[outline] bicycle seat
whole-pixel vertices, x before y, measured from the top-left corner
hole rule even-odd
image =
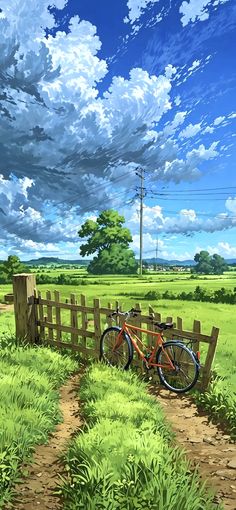
[[[155,322],[157,323],[153,323],[158,326],[158,328],[162,329],[163,330],[169,329],[173,328],[174,324],[172,323],[165,323]]]

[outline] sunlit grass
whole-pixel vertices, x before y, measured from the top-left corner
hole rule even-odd
[[[182,452],[171,443],[173,436],[154,397],[147,394],[145,385],[132,373],[126,373],[99,365],[92,366],[82,379],[79,397],[83,404],[82,412],[87,424],[84,430],[72,442],[64,458],[67,468],[67,475],[62,486],[58,491],[63,496],[64,510],[94,509],[105,510],[142,510],[147,508],[151,510],[213,510],[212,497],[207,494],[199,479],[197,473],[192,471]]]
[[[15,347],[12,339],[11,347],[0,348],[0,469],[0,508],[3,508],[5,502],[11,498],[12,488],[20,473],[20,464],[30,457],[36,444],[46,442],[49,434],[60,421],[62,417],[58,407],[59,395],[58,389],[72,371],[77,368],[77,364],[70,358],[61,356],[60,354],[44,348],[31,348]]]

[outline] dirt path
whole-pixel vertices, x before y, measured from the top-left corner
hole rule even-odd
[[[189,397],[176,395],[155,385],[150,385],[150,393],[156,395],[161,406],[176,435],[177,442],[185,449],[188,457],[195,466],[199,465],[199,472],[203,480],[207,480],[207,485],[217,492],[215,499],[215,503],[223,502],[225,510],[236,510],[236,445],[230,442],[230,437],[222,432],[217,426],[209,422],[207,415],[199,412],[194,404]]]
[[[81,425],[81,422],[78,417],[78,405],[77,390],[80,378],[80,374],[76,374],[60,389],[60,407],[63,414],[63,423],[57,425],[55,431],[49,438],[49,443],[46,445],[41,445],[37,446],[33,459],[33,463],[29,466],[22,466],[29,471],[29,475],[14,487],[17,495],[13,504],[14,510],[34,510],[38,508],[41,510],[58,510],[62,508],[58,497],[54,496],[52,492],[56,485],[60,480],[58,474],[63,474],[64,470],[58,459],[58,455],[67,448],[67,443],[70,438]],[[9,509],[6,505],[5,510]]]
[[[198,466],[200,474],[203,480],[207,480],[208,486],[217,492],[215,499],[216,504],[223,502],[225,510],[236,510],[236,445],[230,442],[230,438],[208,421],[207,415],[200,414],[189,397],[176,395],[161,388],[157,385],[150,385],[150,393],[156,396],[175,432],[177,441],[185,450],[188,457],[194,465]],[[28,469],[29,475],[15,486],[16,497],[13,506],[14,510],[34,510],[38,508],[42,510],[62,510],[59,498],[53,495],[53,490],[59,480],[59,473],[63,475],[64,469],[57,458],[61,452],[67,448],[67,442],[81,426],[81,422],[78,417],[78,411],[79,405],[77,397],[80,375],[76,374],[60,389],[60,407],[62,411],[64,420],[61,424],[57,425],[55,432],[50,436],[48,445],[40,445],[36,449],[32,465],[22,467]],[[12,507],[5,506],[5,510]]]

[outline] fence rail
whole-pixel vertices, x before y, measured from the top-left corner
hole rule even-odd
[[[88,306],[85,295],[81,294],[79,304],[75,294],[70,294],[70,300],[62,301],[59,291],[47,291],[46,298],[42,297],[41,292],[36,289],[35,275],[29,274],[21,274],[13,276],[13,287],[16,329],[16,337],[26,339],[31,343],[40,343],[74,351],[98,359],[101,333],[104,328],[113,324],[112,320],[109,316],[113,308],[121,307],[116,300],[114,307],[110,302],[106,307],[101,305],[100,300],[96,298],[93,301],[93,306]],[[176,338],[187,340],[195,340],[192,347],[196,351],[201,350],[201,344],[208,344],[204,366],[201,371],[200,388],[206,389],[211,378],[212,366],[216,350],[219,328],[213,327],[210,335],[202,334],[200,321],[194,319],[192,330],[188,330],[183,327],[183,321],[182,317],[176,317],[176,328],[164,331],[164,335],[167,339]],[[129,323],[147,329],[147,334],[139,332],[138,336],[146,345],[151,346],[153,342],[151,332],[155,330],[152,320],[173,322],[173,317],[163,317],[150,306],[147,315],[142,313],[139,303],[135,303],[135,308],[141,311],[134,319],[129,319]],[[143,371],[142,361],[138,359],[135,351],[133,366]],[[124,317],[116,317],[116,324],[121,325]]]

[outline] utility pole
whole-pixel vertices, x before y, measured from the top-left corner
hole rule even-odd
[[[157,269],[157,265],[158,251],[158,236],[157,234],[156,243],[156,271]]]
[[[143,243],[143,208],[144,188],[144,171],[142,167],[139,168],[140,172],[141,173],[135,172],[137,173],[135,174],[139,176],[141,180],[140,191],[139,198],[140,196],[140,258],[139,267],[140,271],[139,272],[140,276],[142,276],[142,263]]]

